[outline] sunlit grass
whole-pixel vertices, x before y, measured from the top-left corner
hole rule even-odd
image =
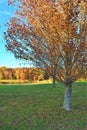
[[[64,92],[64,88],[61,84],[57,83],[56,84],[57,87],[52,89],[51,84],[44,84],[16,85],[0,85],[0,130],[86,130],[86,125],[87,119],[86,121],[87,115],[87,109],[86,104],[87,106],[86,98],[87,100],[86,91],[87,87],[86,83],[79,83],[79,82],[73,84],[72,102],[73,106],[72,111],[68,112],[62,110],[63,96]]]
[[[29,83],[40,84],[44,84],[42,83],[47,84],[48,83],[52,83],[52,79],[50,77],[48,80],[44,80],[38,81],[39,80],[32,81],[28,80],[14,79],[4,79],[0,80],[0,84],[21,84],[26,83],[29,84],[27,83],[31,84]],[[85,79],[80,79],[76,82],[87,82],[87,80]]]
[[[40,84],[47,83],[52,83],[52,79],[45,80],[39,81],[33,81],[27,80],[15,79],[10,79],[12,80],[9,79],[5,80],[7,79],[2,79],[1,81],[0,79],[0,84],[17,84],[30,83],[28,84],[33,83],[37,83],[35,84],[40,83]]]

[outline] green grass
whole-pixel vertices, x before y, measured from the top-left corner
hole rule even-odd
[[[73,84],[72,103],[73,106],[72,111],[68,112],[62,110],[63,97],[64,93],[64,87],[60,84],[56,84],[57,87],[52,89],[51,84],[42,84],[22,85],[0,85],[0,130],[86,130],[87,114],[87,109],[86,105],[87,105],[86,99],[87,99],[86,95],[86,91],[87,87],[86,83],[79,83],[79,82]]]

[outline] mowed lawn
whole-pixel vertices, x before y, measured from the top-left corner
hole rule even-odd
[[[72,111],[68,112],[64,111],[62,108],[64,92],[64,88],[61,84],[57,83],[56,85],[57,87],[52,89],[51,84],[40,84],[20,85],[0,85],[0,130],[87,130],[87,102],[87,98],[86,94],[87,90],[87,84],[82,82],[80,83],[79,84],[78,82],[73,84],[72,100],[72,104],[73,106]]]

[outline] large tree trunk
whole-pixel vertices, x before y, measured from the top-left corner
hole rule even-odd
[[[69,84],[66,84],[65,90],[64,101],[63,105],[63,109],[67,111],[71,110],[72,105],[71,102],[72,95],[71,97],[72,93],[72,83],[67,83]]]

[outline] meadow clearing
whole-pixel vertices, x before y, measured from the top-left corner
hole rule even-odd
[[[63,100],[64,92],[64,88],[62,84],[56,83],[56,88],[52,88],[50,83],[46,84],[33,84],[9,85],[0,85],[0,130],[87,130],[87,93],[86,95],[87,89],[87,83],[85,82],[77,82],[73,84],[72,101],[72,111],[67,112],[62,109]]]

